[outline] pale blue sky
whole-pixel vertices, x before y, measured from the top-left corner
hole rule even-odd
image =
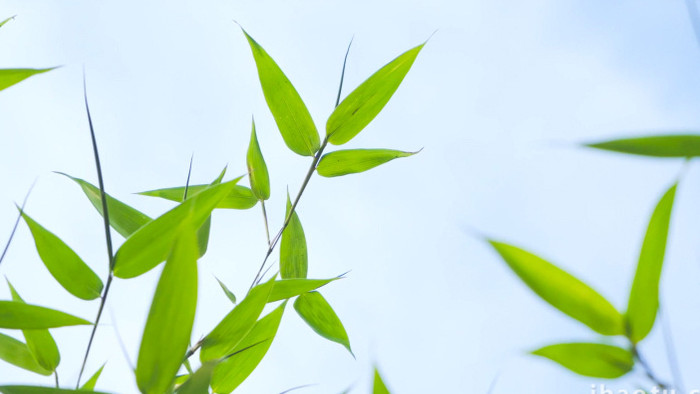
[[[261,367],[239,390],[244,393],[278,393],[293,386],[317,383],[301,393],[335,393],[354,383],[358,394],[367,392],[373,363],[378,364],[394,393],[483,393],[500,371],[500,379],[493,393],[589,393],[593,380],[579,378],[552,364],[522,355],[527,350],[556,341],[597,339],[583,326],[564,317],[532,295],[485,244],[468,234],[471,228],[530,249],[572,271],[623,309],[647,219],[658,197],[679,173],[681,162],[648,160],[579,149],[576,142],[629,134],[697,130],[700,99],[700,57],[683,1],[622,1],[612,3],[549,0],[488,2],[480,0],[338,1],[32,1],[5,0],[0,16],[19,15],[0,31],[0,67],[64,66],[0,93],[0,176],[5,184],[0,195],[0,239],[6,239],[17,211],[13,205],[39,177],[27,211],[66,241],[103,277],[107,273],[100,218],[75,185],[50,172],[56,170],[96,181],[82,99],[82,68],[85,72],[108,192],[154,216],[172,205],[130,193],[184,183],[190,154],[194,153],[193,182],[208,182],[228,163],[231,176],[244,173],[251,114],[256,117],[260,142],[271,172],[273,196],[269,207],[273,228],[278,228],[283,214],[285,188],[297,191],[309,161],[286,150],[264,101],[249,48],[233,19],[242,24],[274,57],[300,92],[321,130],[332,109],[345,47],[354,34],[346,78],[346,92],[396,55],[435,34],[385,111],[348,146],[424,151],[364,174],[332,179],[314,178],[298,208],[310,249],[309,275],[324,278],[351,270],[347,278],[322,290],[347,327],[357,359],[311,332],[289,307],[279,334]],[[662,293],[688,386],[700,387],[696,354],[700,299],[694,291],[700,278],[698,168],[691,166],[679,190]],[[200,262],[200,308],[193,336],[206,333],[230,307],[213,277],[215,273],[237,293],[244,293],[266,248],[261,215],[258,207],[249,211],[216,212],[209,254]],[[136,390],[110,324],[112,314],[133,361],[159,269],[135,280],[117,280],[87,370],[92,371],[109,360],[98,387],[128,394]],[[22,226],[0,272],[10,278],[26,299],[92,319],[98,304],[75,300],[54,282],[39,260],[26,227]],[[86,343],[88,328],[54,329],[62,351],[61,380],[73,385]],[[656,329],[642,349],[662,376],[668,377],[662,337]],[[2,363],[0,375],[19,383],[37,381],[33,376]],[[619,387],[644,381],[639,374]],[[6,288],[0,285],[0,297],[10,297]]]

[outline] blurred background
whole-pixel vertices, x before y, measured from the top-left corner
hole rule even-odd
[[[230,177],[244,174],[251,115],[255,116],[260,143],[271,173],[272,198],[267,205],[273,230],[283,221],[286,188],[297,191],[310,161],[287,150],[266,107],[248,44],[234,20],[243,25],[274,58],[296,86],[321,130],[333,108],[345,48],[354,35],[345,81],[345,94],[389,60],[435,33],[385,111],[346,147],[425,150],[362,174],[330,179],[314,177],[298,208],[309,246],[309,277],[324,278],[350,271],[346,278],[322,289],[347,328],[357,361],[338,345],[318,337],[289,307],[267,358],[239,390],[244,393],[278,393],[297,385],[316,384],[299,393],[336,393],[352,385],[358,394],[369,390],[372,365],[377,365],[395,393],[484,393],[498,375],[493,393],[590,393],[594,380],[580,378],[550,362],[525,355],[528,350],[559,341],[599,339],[585,328],[535,297],[484,242],[473,236],[473,229],[530,250],[572,272],[624,309],[647,220],[659,196],[679,174],[683,162],[630,157],[578,148],[580,142],[623,136],[698,130],[700,97],[700,54],[683,1],[624,0],[611,3],[545,0],[488,2],[443,0],[337,1],[303,0],[281,1],[3,1],[0,17],[18,16],[0,30],[0,68],[63,66],[0,93],[0,240],[6,241],[17,213],[14,205],[37,179],[26,211],[72,246],[103,278],[107,272],[102,220],[76,185],[51,171],[61,171],[97,183],[81,90],[84,69],[108,192],[154,217],[173,206],[167,202],[132,194],[139,191],[185,184],[190,156],[194,155],[192,183],[210,182],[227,163]],[[700,299],[696,290],[700,272],[700,197],[700,167],[690,165],[677,196],[662,287],[662,301],[688,388],[700,388],[697,357]],[[258,269],[266,247],[261,211],[258,206],[248,211],[216,211],[208,254],[200,262],[199,312],[192,337],[204,335],[231,307],[214,278],[214,273],[241,297]],[[160,267],[137,279],[115,281],[85,374],[108,362],[97,388],[128,394],[137,390],[115,332],[121,335],[133,363]],[[26,300],[93,319],[99,302],[79,301],[60,288],[41,263],[26,225],[21,225],[0,272],[9,278]],[[90,328],[52,329],[62,351],[61,379],[74,385]],[[670,379],[661,331],[657,327],[641,349],[662,378]],[[35,376],[0,363],[2,382],[39,382]],[[646,380],[639,372],[608,387],[632,388]],[[9,299],[9,290],[2,284],[0,298]]]

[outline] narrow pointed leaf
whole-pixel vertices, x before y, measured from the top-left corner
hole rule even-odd
[[[11,385],[6,386],[0,386],[0,393],[5,394],[75,394],[83,393],[102,394],[108,394],[106,393],[89,390],[81,390],[62,389],[50,387],[36,386],[29,386]]]
[[[378,370],[375,367],[374,375],[373,390],[373,394],[390,394],[390,392],[384,382]]]
[[[90,378],[89,380],[85,382],[81,388],[81,390],[94,390],[94,388],[105,366],[105,364],[103,364]]]
[[[0,27],[4,26],[5,24],[14,19],[14,15],[13,17],[10,17],[6,19],[1,22],[0,23]]]
[[[43,369],[53,372],[60,363],[60,353],[55,341],[48,329],[43,329],[29,330],[22,331],[28,348],[36,361]],[[7,282],[11,292],[12,298],[14,302],[25,303],[12,284],[8,280]]]
[[[197,241],[199,253],[199,257],[204,256],[208,248],[209,236],[210,238],[211,223],[212,219],[210,215],[207,218],[197,231]]]
[[[246,157],[250,183],[252,191],[259,200],[267,200],[270,196],[270,188],[269,173],[260,148],[256,133],[255,123],[253,122],[250,142]]]
[[[563,344],[552,345],[536,350],[532,354],[547,358],[580,375],[590,377],[613,379],[621,377],[631,371],[634,366],[634,362],[632,353],[625,349],[615,346],[593,343],[567,343]]]
[[[297,91],[276,63],[256,41],[243,30],[251,48],[256,64],[265,99],[286,144],[293,152],[305,156],[312,156],[320,149],[320,139],[315,125],[308,110]]]
[[[380,112],[388,102],[399,86],[410,69],[419,53],[425,44],[422,44],[405,52],[380,69],[365,81],[345,98],[336,108],[327,121],[326,130],[329,142],[335,145],[341,145],[347,143],[367,126]]]
[[[700,156],[700,135],[661,135],[659,136],[650,136],[631,138],[626,138],[585,144],[585,146],[594,148],[622,153],[665,158],[678,158],[695,157]]]
[[[626,316],[628,325],[629,336],[633,343],[637,343],[646,337],[654,326],[659,305],[659,284],[661,276],[671,216],[677,186],[674,184],[663,196],[657,205],[651,217],[641,250],[636,273],[632,287]]]
[[[26,79],[32,76],[50,71],[55,68],[37,69],[31,69],[25,68],[23,69],[0,69],[0,91],[5,89]]]
[[[200,360],[204,362],[225,357],[232,352],[251,330],[262,312],[274,285],[275,279],[274,277],[266,283],[254,287],[246,297],[228,314],[224,317],[221,321],[203,340],[200,353]]]
[[[280,275],[283,279],[292,278],[306,278],[308,269],[308,255],[306,241],[303,228],[295,209],[292,215],[288,225],[283,232],[280,244]],[[288,194],[287,201],[286,215],[289,215],[291,208],[291,202]]]
[[[51,232],[43,227],[22,211],[22,216],[29,227],[33,236],[39,256],[48,270],[61,286],[73,295],[84,300],[92,300],[100,297],[103,286],[102,281],[82,259],[67,245],[59,238]]]
[[[331,341],[341,344],[352,354],[348,336],[341,321],[327,301],[320,293],[314,291],[300,295],[294,303],[294,307],[297,312],[308,325],[319,335]]]
[[[176,207],[150,222],[128,238],[116,253],[114,264],[114,275],[120,278],[130,278],[138,276],[148,271],[164,261],[170,252],[174,240],[178,233],[179,226],[188,216],[195,228],[201,227],[218,203],[229,193],[231,189],[240,178],[218,185],[212,186],[183,202]]]
[[[343,277],[335,277],[337,278],[323,279],[284,279],[276,281],[273,289],[267,302],[274,302],[291,298],[317,289],[329,283],[342,278]]]
[[[209,388],[214,370],[218,363],[218,361],[210,361],[205,363],[177,390],[177,394],[209,394]]]
[[[142,393],[165,393],[171,387],[187,350],[193,325],[197,300],[197,261],[199,254],[193,227],[186,223],[181,229],[163,270],[154,295],[143,335],[136,368],[136,377],[138,386]]]
[[[0,333],[0,359],[6,362],[26,370],[46,376],[52,375],[53,371],[44,368],[38,364],[27,345],[9,336]]]
[[[490,240],[491,244],[513,271],[538,295],[553,306],[569,316],[585,324],[598,333],[605,335],[624,335],[625,331],[623,317],[604,297],[584,283],[568,273],[535,255],[514,246]]]
[[[43,329],[67,326],[84,325],[88,325],[93,324],[88,321],[59,311],[39,306],[13,301],[0,301],[0,328],[17,329]]]
[[[237,302],[235,294],[230,290],[226,286],[226,285],[217,278],[216,279],[228,299],[235,305]]]
[[[251,208],[257,204],[258,200],[255,196],[250,188],[236,184],[232,189],[230,193],[220,201],[216,208],[219,209],[239,209],[243,210]],[[153,190],[137,193],[146,196],[158,197],[172,201],[181,202],[185,187],[177,187]],[[209,185],[190,185],[188,189],[188,195],[195,195],[211,186]]]
[[[234,349],[231,353],[236,353],[219,364],[214,371],[211,384],[214,392],[225,394],[232,392],[255,370],[266,354],[277,332],[284,310],[286,302],[258,321],[257,321],[249,333]]]
[[[319,175],[326,177],[334,177],[363,172],[373,168],[397,158],[408,157],[413,155],[418,152],[406,152],[394,150],[382,149],[356,149],[352,150],[345,150],[335,151],[324,155],[321,159],[316,169]]]

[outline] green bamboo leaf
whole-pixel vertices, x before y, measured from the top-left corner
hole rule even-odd
[[[541,258],[519,248],[500,242],[490,241],[491,244],[513,271],[538,295],[553,306],[569,316],[585,324],[598,333],[605,335],[624,335],[625,331],[623,316],[600,294],[573,276]]]
[[[341,321],[332,308],[322,295],[315,291],[299,295],[294,304],[294,308],[303,320],[319,335],[329,340],[343,345],[354,357],[347,334]]]
[[[547,346],[531,353],[533,354],[547,358],[580,375],[590,377],[612,379],[618,378],[626,374],[632,370],[634,366],[633,354],[629,351],[615,346],[593,343],[566,343]]]
[[[246,159],[251,188],[256,197],[260,200],[267,200],[270,196],[270,188],[269,173],[260,148],[256,133],[256,128],[253,120],[252,132]]]
[[[292,214],[287,227],[283,231],[280,243],[280,275],[283,279],[294,278],[306,278],[308,269],[308,255],[306,241],[303,228],[295,209]],[[287,194],[286,216],[290,214],[291,204],[289,194]]]
[[[641,250],[636,273],[632,286],[626,316],[628,327],[628,335],[633,343],[637,343],[646,337],[652,329],[654,325],[659,304],[659,286],[662,270],[670,222],[677,184],[673,184],[665,193],[658,203],[651,217]]]
[[[678,158],[695,157],[700,156],[700,135],[663,135],[659,136],[650,136],[618,139],[607,141],[584,144],[588,147],[629,154],[667,158]]]
[[[200,257],[204,256],[208,248],[209,236],[210,238],[211,223],[212,219],[210,214],[207,218],[197,231],[197,241],[199,253]]]
[[[214,370],[218,363],[218,360],[205,362],[177,391],[177,394],[209,394],[209,388]]]
[[[230,290],[229,290],[227,286],[217,278],[215,278],[219,284],[228,299],[235,305],[237,302],[235,294]]]
[[[82,259],[67,245],[59,238],[51,232],[43,227],[22,211],[22,216],[29,227],[33,236],[39,256],[48,270],[61,286],[74,296],[86,300],[92,300],[100,297],[103,286],[102,281]]]
[[[7,386],[0,386],[0,393],[5,394],[64,394],[81,393],[104,394],[108,393],[94,391],[90,390],[81,390],[62,389],[50,387],[34,386],[9,385]]]
[[[279,327],[286,303],[283,303],[268,315],[257,321],[249,333],[233,350],[234,355],[228,358],[217,366],[214,372],[211,383],[213,390],[217,393],[228,394],[234,390],[255,370],[266,354],[276,334]]]
[[[321,159],[316,169],[319,175],[326,177],[335,177],[349,174],[360,173],[368,170],[397,158],[408,157],[419,152],[406,152],[394,150],[382,149],[355,149],[353,150],[345,150],[335,151],[324,155]]]
[[[250,45],[256,64],[265,99],[286,144],[291,150],[300,155],[307,156],[312,156],[320,149],[320,140],[317,129],[308,110],[297,91],[276,63],[268,54],[246,31],[242,29]]]
[[[139,229],[152,220],[150,217],[107,194],[106,197],[109,214],[110,224],[118,233],[127,238]],[[58,172],[60,174],[66,176],[78,184],[100,215],[103,215],[100,189],[85,180],[71,176],[67,174]]]
[[[373,393],[374,394],[390,394],[390,392],[384,382],[378,370],[375,368],[374,374]]]
[[[55,341],[48,329],[39,329],[37,330],[23,330],[23,335],[30,351],[37,363],[45,370],[53,372],[60,363],[60,353]],[[14,302],[25,303],[12,284],[7,280],[8,285]]]
[[[232,353],[237,346],[248,334],[255,324],[267,302],[275,282],[275,277],[265,283],[254,287],[249,293],[230,313],[226,315],[216,327],[203,339],[200,354],[200,360],[204,362],[216,359],[220,359]]]
[[[219,209],[238,209],[242,210],[249,209],[256,205],[258,201],[250,188],[240,185],[236,185],[226,197],[220,201],[216,208]],[[159,189],[137,193],[142,195],[162,198],[172,201],[181,202],[185,188],[184,187],[178,187]],[[209,185],[190,185],[188,189],[188,194],[195,195],[211,186]]]
[[[11,16],[13,17],[10,17],[6,19],[1,22],[0,23],[0,27],[4,26],[7,23],[15,18],[15,16]]]
[[[5,89],[26,79],[32,76],[50,71],[56,68],[34,69],[30,69],[26,68],[22,69],[0,69],[0,91]]]
[[[380,69],[365,81],[345,98],[336,108],[327,121],[326,129],[328,141],[335,145],[341,145],[347,143],[367,126],[380,112],[388,102],[399,86],[410,69],[419,53],[425,44],[422,44],[405,52]]]
[[[46,376],[52,375],[53,371],[44,368],[38,364],[31,351],[27,345],[9,336],[0,333],[0,359],[18,367],[32,372]]]
[[[342,275],[338,277],[327,279],[287,279],[277,280],[268,300],[268,302],[274,302],[291,298],[317,289],[329,283],[342,278]]]
[[[90,378],[89,380],[85,382],[81,388],[81,390],[94,390],[94,388],[106,364],[103,364]]]
[[[137,384],[142,393],[164,393],[170,389],[187,351],[194,319],[197,300],[197,270],[198,248],[193,225],[187,222],[178,230],[178,237],[174,244],[157,285],[142,338],[136,369]]]
[[[170,252],[172,244],[178,234],[179,226],[185,218],[190,217],[193,225],[196,229],[202,226],[218,203],[229,193],[231,189],[240,178],[228,182],[212,186],[188,199],[166,213],[150,222],[128,238],[116,253],[114,263],[114,275],[120,278],[131,278],[141,275],[163,262]]]
[[[67,326],[84,325],[92,325],[89,321],[55,310],[39,306],[13,301],[0,301],[0,328],[15,329],[43,329]]]

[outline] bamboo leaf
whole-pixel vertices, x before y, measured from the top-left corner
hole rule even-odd
[[[183,361],[189,342],[194,319],[197,300],[197,269],[198,249],[194,229],[188,221],[178,229],[179,234],[166,263],[160,278],[155,292],[142,338],[136,369],[137,384],[142,393],[164,393],[169,390]]]
[[[662,135],[658,136],[651,136],[617,139],[613,140],[584,144],[588,147],[629,154],[667,158],[676,158],[695,157],[700,156],[700,135]]]
[[[216,327],[203,339],[200,354],[200,360],[204,362],[216,359],[220,359],[231,353],[248,334],[255,324],[268,300],[270,294],[275,282],[275,277],[265,283],[254,287],[249,293],[230,313],[226,315]]]
[[[535,255],[514,246],[490,240],[491,244],[513,271],[538,295],[553,306],[569,316],[585,324],[598,333],[605,335],[625,335],[624,320],[622,316],[604,297],[584,283],[568,273]]]
[[[384,382],[378,370],[375,368],[374,374],[373,393],[374,394],[390,394],[390,392]]]
[[[268,303],[288,299],[315,290],[329,283],[342,278],[340,275],[339,277],[327,279],[287,279],[277,280],[268,300]]]
[[[13,301],[0,301],[0,328],[17,329],[43,329],[67,326],[84,325],[88,325],[93,324],[88,321],[59,311],[39,306]]]
[[[229,193],[231,189],[240,178],[231,181],[212,186],[183,202],[176,207],[150,222],[127,239],[115,255],[114,266],[114,275],[120,278],[131,278],[141,275],[163,262],[170,252],[173,242],[179,231],[179,226],[187,217],[191,217],[192,225],[196,228],[201,227],[218,203]]]
[[[235,294],[226,287],[226,285],[217,278],[216,279],[228,299],[235,305],[237,302]]]
[[[257,367],[266,354],[277,332],[284,310],[286,302],[258,321],[257,321],[249,333],[233,350],[234,355],[228,358],[217,366],[212,377],[212,387],[215,393],[229,393],[236,389]]]
[[[244,29],[243,31],[251,47],[265,99],[286,144],[293,152],[305,156],[312,156],[320,149],[320,140],[317,129],[308,110],[297,91],[276,63],[268,54]]]
[[[232,188],[232,191],[218,203],[216,209],[239,209],[243,210],[251,208],[256,205],[258,201],[250,188],[241,185],[237,185]],[[159,189],[137,193],[146,196],[158,197],[172,201],[181,202],[185,187],[182,187],[178,187]],[[211,186],[209,185],[190,185],[188,189],[188,194],[195,195]]]
[[[210,361],[205,363],[177,390],[177,394],[209,394],[209,388],[214,370],[218,363],[218,360],[214,361]]]
[[[367,126],[380,112],[388,102],[399,86],[410,69],[419,53],[425,44],[421,44],[405,52],[380,69],[365,81],[345,98],[336,108],[327,121],[326,130],[328,141],[335,145],[341,145],[347,143]]]
[[[41,375],[48,376],[52,374],[53,370],[48,370],[39,365],[27,345],[9,336],[0,333],[0,359],[18,367]]]
[[[50,71],[56,68],[34,69],[25,68],[21,69],[0,69],[0,91],[1,91],[28,78],[32,76]]]
[[[5,394],[66,394],[81,393],[104,394],[108,394],[106,393],[89,390],[81,390],[62,389],[50,387],[36,386],[29,386],[11,385],[6,386],[0,386],[0,393]]]
[[[531,353],[533,354],[547,358],[576,373],[583,376],[600,378],[613,379],[623,376],[632,370],[634,366],[633,354],[629,351],[615,346],[593,343],[566,343],[547,346]]]
[[[294,304],[294,308],[303,320],[319,335],[331,341],[341,344],[354,356],[350,346],[348,336],[341,321],[332,308],[322,295],[315,291],[299,295]]]
[[[103,364],[90,378],[89,380],[85,382],[81,388],[81,390],[94,390],[94,388],[106,364]]]
[[[39,256],[48,270],[61,286],[73,295],[84,300],[92,300],[100,297],[103,285],[102,281],[82,259],[67,245],[59,238],[51,232],[43,227],[22,211],[22,216],[29,227],[33,236]]]
[[[665,193],[658,203],[651,217],[641,250],[636,273],[631,290],[626,317],[628,325],[628,334],[632,342],[637,343],[646,337],[652,329],[654,325],[659,304],[659,283],[661,277],[669,228],[677,184],[673,184]]]
[[[251,188],[255,196],[260,200],[267,200],[270,196],[270,188],[269,173],[260,148],[256,133],[255,123],[253,123],[250,142],[247,154],[247,166]]]
[[[15,16],[11,16],[13,17],[10,17],[6,19],[1,22],[0,23],[0,27],[4,26],[7,23],[15,18]]]
[[[411,156],[419,152],[406,152],[394,150],[382,149],[355,149],[353,150],[345,150],[335,151],[324,155],[321,159],[316,169],[319,175],[326,177],[334,177],[363,172],[395,159],[399,158]]]
[[[287,227],[284,229],[280,243],[280,275],[283,279],[294,278],[306,278],[308,269],[308,255],[306,241],[304,231],[296,211],[296,209],[292,214]],[[291,206],[291,202],[288,193],[287,198],[286,216],[290,214]]]

